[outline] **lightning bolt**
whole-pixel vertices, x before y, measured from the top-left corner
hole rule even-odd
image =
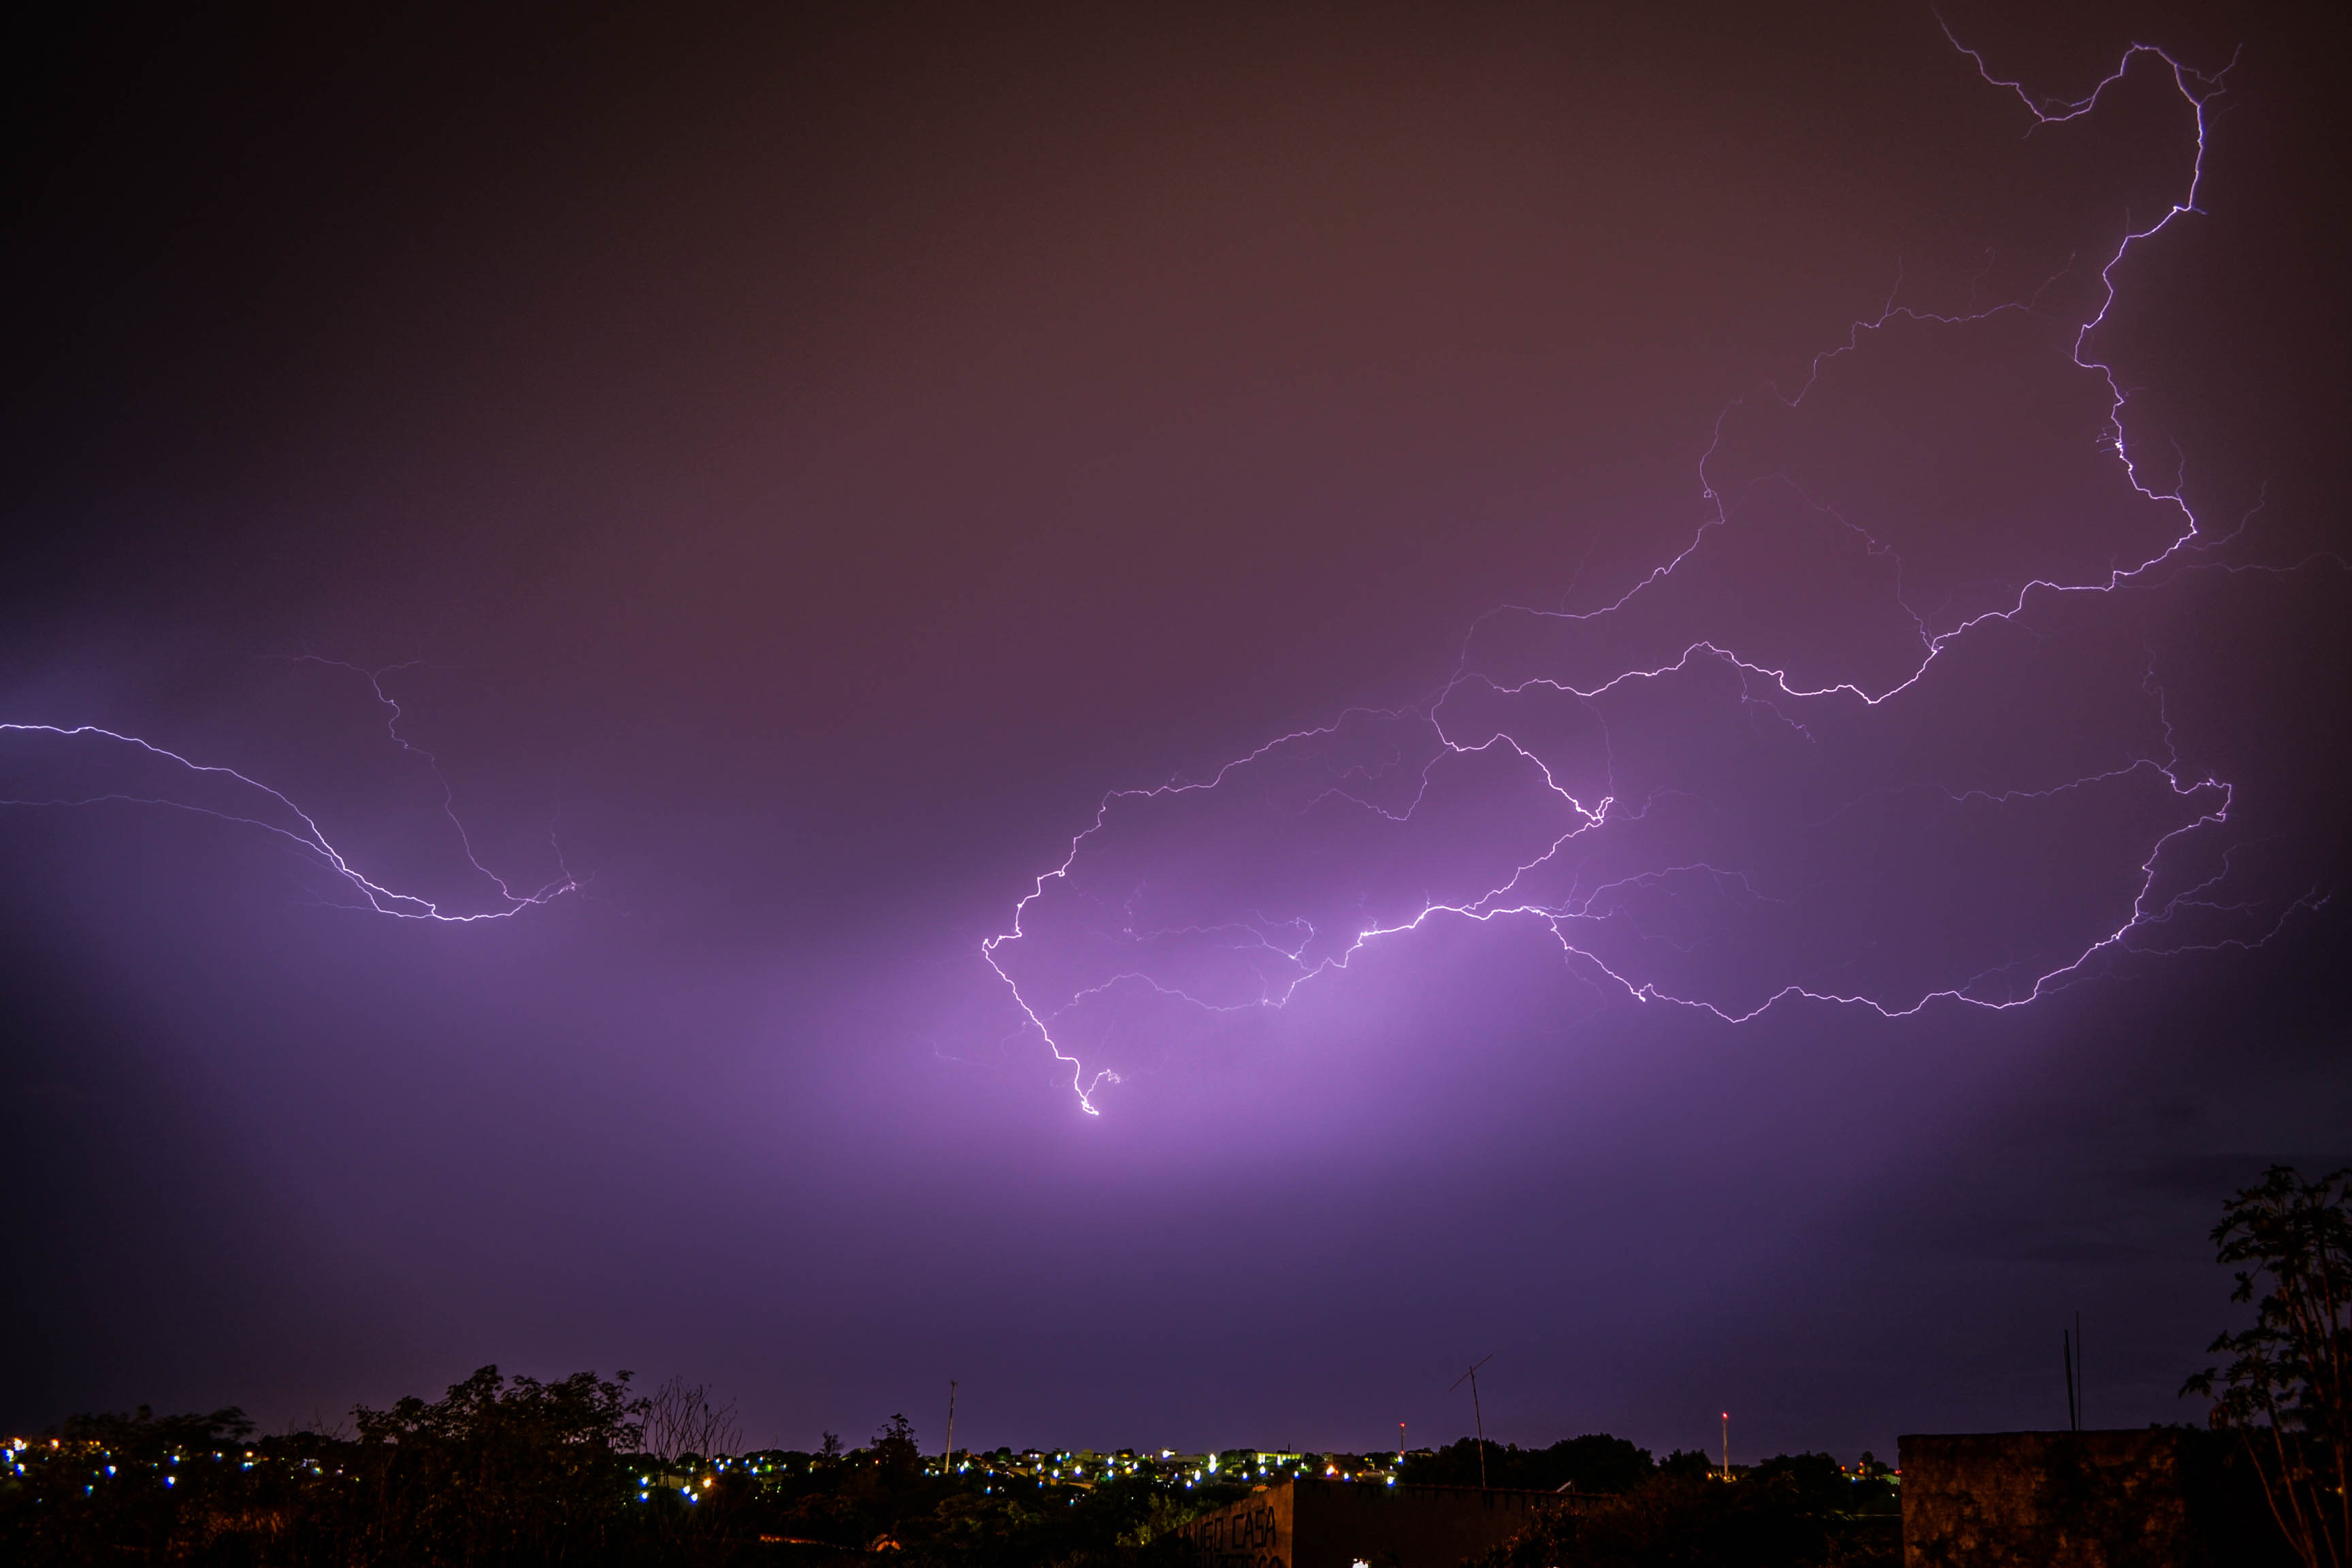
[[[551,831],[559,869],[556,878],[535,889],[519,889],[484,865],[456,807],[455,791],[433,754],[401,735],[402,708],[384,689],[383,677],[415,665],[412,662],[373,670],[313,655],[290,660],[349,671],[365,679],[375,702],[384,710],[387,736],[398,749],[425,762],[441,789],[443,813],[455,829],[466,863],[496,889],[494,907],[468,911],[446,909],[439,901],[393,889],[367,875],[333,844],[314,816],[282,792],[233,767],[200,762],[141,737],[93,724],[61,725],[34,722],[0,722],[0,733],[126,753],[132,761],[163,763],[167,773],[196,788],[225,786],[235,804],[210,805],[184,795],[124,789],[0,799],[0,806],[50,807],[131,805],[185,812],[261,831],[288,844],[325,868],[356,896],[352,907],[402,920],[463,925],[505,920],[578,890],[583,884],[563,863],[562,847]]]
[[[1543,673],[1503,679],[1475,667],[1475,650],[1504,627],[1588,627],[1627,618],[1683,575],[1734,519],[1714,473],[1738,397],[1719,412],[1696,474],[1707,512],[1687,542],[1611,602],[1585,612],[1501,605],[1473,625],[1453,674],[1429,699],[1392,710],[1350,709],[1327,724],[1279,735],[1202,779],[1106,792],[1057,864],[1037,875],[1013,907],[1010,926],[980,942],[980,954],[1011,994],[1021,1032],[1042,1039],[1088,1115],[1114,1070],[1087,1068],[1060,1027],[1074,1008],[1120,989],[1217,1014],[1285,1006],[1304,984],[1349,966],[1366,948],[1446,916],[1478,922],[1530,920],[1549,929],[1574,973],[1603,994],[1697,1010],[1737,1025],[1786,1002],[1811,1001],[1907,1018],[1938,1004],[2002,1011],[2029,1005],[2122,952],[2177,952],[2258,945],[2326,896],[2316,888],[2270,904],[2226,893],[2243,846],[2229,845],[2201,877],[2173,866],[2185,846],[2231,822],[2234,785],[2183,767],[2152,653],[2140,680],[2164,737],[2157,753],[2044,789],[1955,790],[1923,784],[1885,784],[1838,805],[1825,822],[1907,793],[1934,795],[1954,812],[1993,814],[2059,804],[2102,790],[2133,792],[2180,818],[2146,847],[2122,918],[2058,963],[2008,961],[1904,997],[1794,978],[1743,1004],[1725,1005],[1639,973],[1633,960],[1604,957],[1599,936],[1624,925],[1643,897],[1707,898],[1733,910],[1793,905],[1806,894],[1769,897],[1745,869],[1702,856],[1591,879],[1570,859],[1607,830],[1668,829],[1696,797],[1664,785],[1623,797],[1604,700],[1676,680],[1730,679],[1741,706],[1811,746],[1818,730],[1919,700],[1931,671],[1960,650],[2059,605],[2189,571],[2299,571],[2221,563],[2213,552],[2242,533],[2252,511],[2218,535],[2200,525],[2179,474],[2169,485],[2149,478],[2126,439],[2125,384],[2092,345],[2116,302],[2116,270],[2134,251],[2200,210],[2210,108],[2234,63],[2209,75],[2152,45],[2135,43],[2084,97],[2042,99],[1994,72],[1938,16],[1946,38],[1990,86],[2014,95],[2031,117],[2026,133],[2089,117],[2136,70],[2162,71],[2195,129],[2185,189],[2152,221],[2126,227],[2098,268],[2095,307],[2074,322],[2068,357],[2075,370],[2100,377],[2108,398],[2101,445],[2140,500],[2171,522],[2158,549],[2077,581],[2036,576],[1993,605],[1939,630],[1904,599],[1897,553],[1806,495],[1800,500],[1848,532],[1869,560],[1890,565],[1916,657],[1884,679],[1805,679],[1784,660],[1744,654],[1736,638],[1699,637],[1671,656],[1579,681]],[[1386,752],[1288,804],[1293,818],[1329,805],[1401,825],[1427,809],[1438,763],[1480,757],[1529,772],[1559,818],[1559,829],[1471,898],[1427,898],[1401,917],[1352,923],[1326,943],[1312,919],[1264,914],[1138,929],[1139,885],[1111,938],[1131,948],[1191,942],[1239,960],[1255,983],[1212,995],[1134,966],[1046,999],[1018,961],[1050,896],[1092,897],[1075,885],[1083,857],[1100,848],[1118,820],[1146,809],[1176,811],[1318,748],[1339,757],[1379,738]],[[1562,779],[1541,742],[1474,725],[1477,703],[1551,702],[1598,728],[1607,764],[1601,781]],[[1886,301],[1811,360],[1801,385],[1766,390],[1786,410],[1802,405],[1833,362],[1861,353],[1897,324],[1933,331],[2036,311],[2048,283],[2032,299],[1951,315]],[[2178,934],[2194,918],[2238,918],[2229,933]],[[1636,948],[1693,954],[1701,943],[1644,935]],[[1566,873],[1565,889],[1542,885]]]

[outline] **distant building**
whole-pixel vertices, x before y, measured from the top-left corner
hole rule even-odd
[[[1192,1520],[1178,1532],[1192,1547],[1198,1568],[1452,1568],[1512,1538],[1542,1512],[1580,1506],[1577,1499],[1558,1493],[1473,1488],[1372,1484],[1306,1478],[1266,1487],[1236,1503]]]

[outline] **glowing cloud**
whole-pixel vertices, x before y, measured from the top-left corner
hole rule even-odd
[[[980,950],[1090,1113],[1111,1068],[1087,1067],[1112,1034],[1170,1030],[1183,1014],[1276,1009],[1372,947],[1440,921],[1528,922],[1549,931],[1572,972],[1599,994],[1745,1020],[1783,1002],[1811,999],[1902,1017],[1939,1003],[1999,1010],[2021,1006],[2124,954],[2257,944],[2319,894],[2250,877],[2248,847],[2229,837],[2233,785],[2181,764],[2156,660],[2122,610],[2128,592],[2205,566],[2244,528],[2209,531],[2180,490],[2150,478],[2126,441],[2125,386],[2093,348],[2126,257],[2199,209],[2210,105],[2224,81],[2139,44],[2084,99],[2039,100],[1952,39],[1990,84],[2014,92],[2039,130],[2084,119],[2135,72],[2162,73],[2194,129],[2194,152],[2164,212],[2117,239],[2080,315],[2054,321],[2037,296],[1954,313],[1887,303],[1813,359],[1801,384],[1726,406],[1697,470],[1710,514],[1682,549],[1598,608],[1498,607],[1472,627],[1452,679],[1426,700],[1277,737],[1202,779],[1113,792]],[[2021,473],[2063,476],[2063,496],[2003,493],[1999,452],[1981,454],[1973,504],[2009,520],[1958,544],[1919,521],[1919,486],[1870,437],[1866,365],[1897,360],[1935,387],[1938,355],[1961,353],[2060,382],[2040,428],[2005,436],[2049,444]]]

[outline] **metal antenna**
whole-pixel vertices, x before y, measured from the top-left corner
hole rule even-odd
[[[2085,1404],[2083,1363],[2084,1356],[2081,1315],[2079,1311],[2075,1314],[2074,1346],[2075,1405],[2078,1426],[2086,1417],[2082,1406]]]
[[[1480,1408],[1475,1375],[1476,1371],[1493,1358],[1492,1353],[1469,1366],[1464,1376],[1450,1386],[1448,1392],[1457,1389],[1466,1381],[1470,1385],[1474,1398],[1474,1418],[1476,1423],[1480,1480],[1480,1489],[1486,1489],[1487,1484],[1482,1412]]]
[[[2070,1431],[2080,1431],[2075,1376],[2075,1353],[2072,1335],[2062,1329],[2062,1350],[2063,1356]]]
[[[947,1419],[947,1448],[943,1457],[942,1478],[951,1474],[952,1467],[951,1463],[953,1451],[952,1434],[958,1384],[956,1380],[950,1380],[950,1395]]]
[[[1727,1410],[1722,1415],[1723,1457],[1723,1479],[1727,1482],[1731,1478],[1731,1469],[1728,1459],[1728,1449],[1727,1430],[1728,1415]]]

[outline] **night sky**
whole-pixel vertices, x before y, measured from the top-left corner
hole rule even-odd
[[[2322,1169],[2352,1156],[2347,812],[2346,21],[2333,7],[1958,6],[1916,6],[920,7],[57,8],[7,23],[0,724],[0,1138],[8,1216],[0,1430],[95,1408],[246,1406],[274,1429],[445,1386],[481,1365],[709,1382],[760,1445],[862,1439],[899,1409],[936,1447],[953,1377],[959,1445],[1374,1447],[1468,1432],[1460,1368],[1479,1356],[1487,1434],[1525,1443],[1607,1430],[1658,1449],[1711,1447],[1727,1408],[1735,1458],[2064,1421],[2059,1331],[2082,1315],[2090,1425],[2201,1418],[2175,1391],[2234,1312],[2206,1237],[2223,1194],[2278,1160]]]

